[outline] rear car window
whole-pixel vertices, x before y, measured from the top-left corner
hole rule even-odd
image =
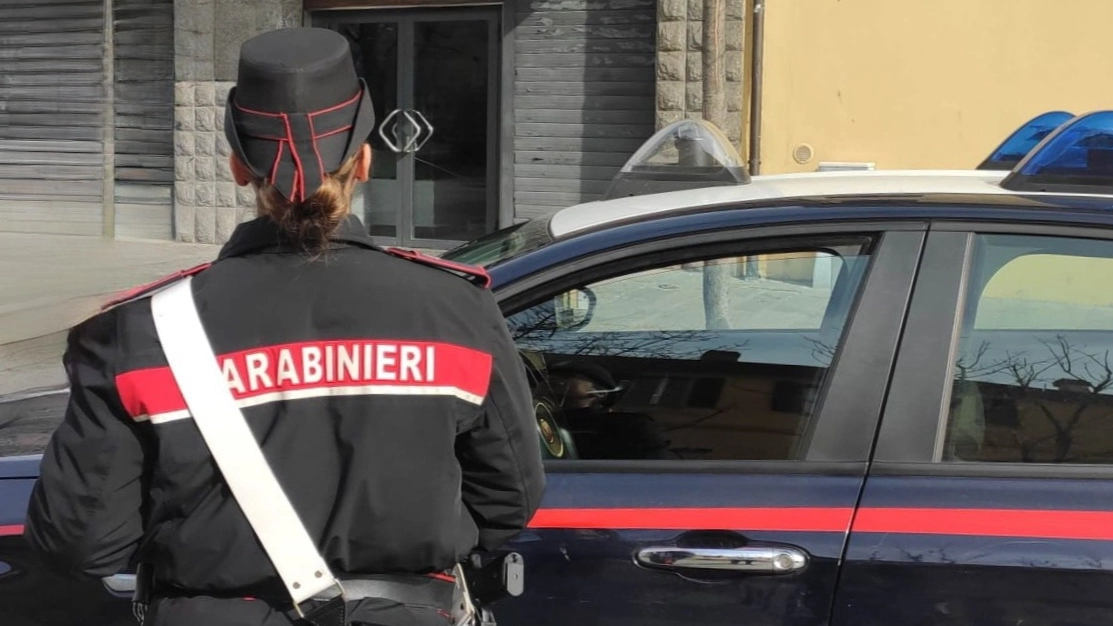
[[[1113,242],[1084,239],[1009,235],[978,235],[965,303],[962,331],[955,359],[953,385],[945,431],[938,444],[937,458],[947,461],[1102,464],[1113,464],[1113,289]]]

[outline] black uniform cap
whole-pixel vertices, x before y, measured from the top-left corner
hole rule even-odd
[[[375,125],[375,116],[366,85],[356,74],[348,42],[342,35],[331,30],[315,28],[290,28],[266,32],[242,44],[236,86],[230,91],[226,108],[225,134],[235,154],[258,177],[266,180],[292,202],[303,202],[319,188],[327,174],[336,171],[366,140]]]

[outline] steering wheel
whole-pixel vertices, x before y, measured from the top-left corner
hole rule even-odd
[[[558,402],[552,395],[547,373],[541,368],[544,366],[522,354],[523,359],[531,385],[535,423],[537,427],[542,458],[548,460],[566,460],[578,458],[575,443],[568,429],[564,426]],[[539,358],[540,363],[544,361]]]
[[[562,460],[578,459],[576,447],[573,438],[567,429],[561,426],[557,416],[561,412],[547,399],[535,400],[534,410],[540,440],[543,459]]]

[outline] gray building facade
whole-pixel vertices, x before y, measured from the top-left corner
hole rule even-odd
[[[372,136],[374,179],[359,189],[354,208],[374,236],[386,244],[442,249],[509,224],[600,197],[621,165],[657,128],[680,117],[699,115],[699,0],[507,0],[497,3],[360,0],[88,0],[0,9],[0,99],[8,104],[0,110],[0,231],[43,232],[220,243],[254,211],[249,190],[235,186],[225,165],[230,150],[223,136],[224,103],[235,76],[239,45],[247,38],[273,28],[304,25],[332,28],[348,37],[358,69],[370,84],[379,124]],[[728,80],[732,112],[742,110],[741,56],[743,0],[728,0]],[[742,134],[741,112],[738,125],[725,129],[737,142]]]
[[[302,25],[302,0],[245,1],[241,0],[174,0],[174,84],[172,105],[174,125],[174,175],[172,217],[173,232],[178,241],[217,244],[226,241],[237,224],[254,215],[251,188],[238,187],[233,181],[227,163],[230,149],[223,132],[225,102],[236,77],[239,46],[252,36],[271,29]]]

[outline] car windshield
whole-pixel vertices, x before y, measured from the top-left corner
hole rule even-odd
[[[553,241],[549,229],[549,217],[534,219],[508,227],[456,247],[441,255],[446,260],[489,268],[519,255],[541,248]]]

